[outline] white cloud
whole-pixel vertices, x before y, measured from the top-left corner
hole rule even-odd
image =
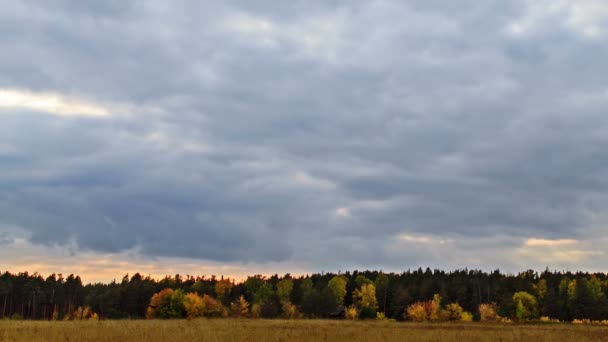
[[[345,207],[340,207],[342,208],[336,208],[334,212],[335,216],[342,218],[347,218],[351,217],[351,213],[349,209]]]
[[[238,13],[226,17],[220,20],[219,27],[226,31],[238,34],[248,38],[251,43],[269,48],[276,48],[282,43],[295,46],[298,52],[308,57],[319,59],[329,62],[335,61],[337,52],[342,44],[342,37],[345,24],[345,17],[339,13],[289,22],[274,21],[261,16],[247,13]]]
[[[592,37],[598,36],[605,32],[606,28],[606,24],[608,21],[608,3],[603,0],[577,0],[571,2],[571,7],[569,23],[576,29],[583,33],[585,36]]]
[[[451,240],[448,240],[431,236],[423,235],[399,234],[398,238],[400,241],[408,243],[425,244],[438,244],[442,245],[451,242]]]
[[[0,89],[0,109],[21,109],[38,111],[60,116],[77,116],[104,117],[110,115],[110,110],[98,104],[72,98],[58,94],[50,93],[41,93],[15,89]]]
[[[547,23],[543,22],[550,18],[557,19],[573,30],[589,38],[594,38],[600,36],[605,32],[608,19],[608,4],[604,0],[530,0],[527,3],[526,14],[522,17],[515,20],[508,24],[506,29],[507,33],[516,36],[524,35],[540,28]]]
[[[560,246],[577,244],[578,242],[577,240],[571,239],[552,239],[554,240],[548,239],[530,238],[526,240],[525,245],[528,246]]]
[[[303,172],[297,172],[295,176],[295,182],[303,186],[315,188],[323,190],[329,190],[333,189],[337,186],[331,181],[311,176],[307,173]]]

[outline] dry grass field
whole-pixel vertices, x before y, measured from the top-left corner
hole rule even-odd
[[[189,321],[185,320],[93,321],[42,322],[36,321],[0,321],[0,341],[169,341],[468,341],[574,341],[578,342],[591,341],[608,341],[608,327],[561,324],[547,325],[509,325],[470,323],[472,324],[420,324],[391,322],[359,321],[301,320],[294,321],[276,320],[210,320],[201,319]]]

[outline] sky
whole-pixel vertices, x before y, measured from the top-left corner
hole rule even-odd
[[[157,277],[167,274],[224,275],[240,278],[248,274],[297,274],[364,269],[400,271],[419,267],[516,271],[552,269],[608,271],[605,248],[608,242],[608,85],[608,4],[603,0],[407,0],[324,0],[132,1],[28,0],[3,2],[0,19],[0,271],[80,274],[85,281],[106,281],[136,272]]]

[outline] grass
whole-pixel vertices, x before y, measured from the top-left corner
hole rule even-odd
[[[91,321],[67,321],[53,322],[31,321],[0,321],[0,341],[176,341],[359,341],[538,341],[608,341],[608,327],[564,324],[530,325],[469,323],[470,324],[426,324],[368,321],[298,320],[294,321],[278,320],[242,320],[226,319],[210,320],[201,319],[192,321],[182,320],[173,320]]]

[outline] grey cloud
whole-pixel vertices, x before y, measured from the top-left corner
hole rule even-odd
[[[580,238],[599,233],[593,217],[603,211],[608,163],[604,155],[606,122],[605,44],[573,31],[563,13],[543,17],[539,25],[521,36],[509,35],[507,25],[526,16],[526,1],[453,2],[447,1],[324,2],[234,1],[222,2],[111,2],[33,1],[9,4],[0,15],[0,43],[8,53],[0,55],[0,87],[51,91],[99,101],[131,104],[129,113],[102,119],[60,118],[32,112],[0,112],[0,222],[23,227],[37,244],[62,244],[73,239],[83,249],[114,251],[136,248],[148,256],[182,256],[233,262],[296,260],[322,267],[431,264],[440,262],[420,246],[395,255],[387,247],[401,233],[490,238],[499,234],[515,240],[531,236]],[[229,21],[242,15],[273,25],[244,32],[229,29]],[[299,171],[336,186],[327,190],[297,181]],[[336,208],[350,208],[351,218],[335,217]],[[385,204],[365,207],[366,200]],[[456,244],[454,250],[475,248]]]

